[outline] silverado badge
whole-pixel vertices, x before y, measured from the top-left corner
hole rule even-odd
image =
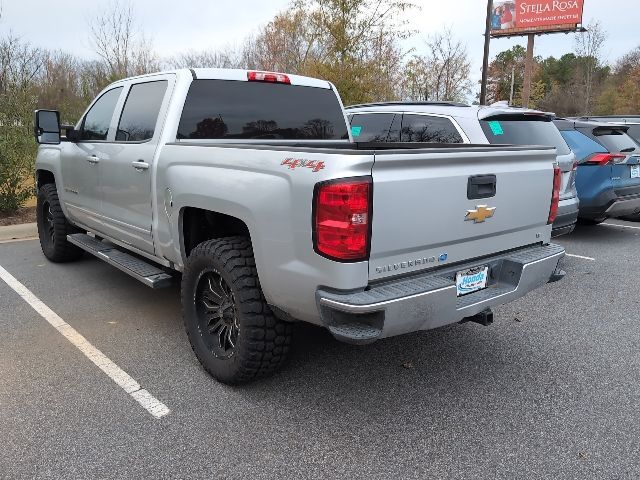
[[[489,207],[486,205],[478,205],[475,210],[468,210],[466,214],[465,221],[472,220],[476,223],[480,223],[485,222],[486,219],[493,217],[496,207]]]

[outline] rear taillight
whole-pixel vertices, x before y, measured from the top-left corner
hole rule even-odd
[[[575,172],[577,171],[578,165],[578,161],[574,161],[572,167],[572,171]]]
[[[314,191],[313,234],[314,249],[318,254],[337,261],[363,261],[368,259],[370,245],[372,204],[372,177],[353,178],[329,181],[317,184]]]
[[[559,167],[554,167],[553,189],[552,194],[551,202],[548,219],[548,224],[552,224],[556,219],[558,210],[560,195],[562,177],[562,173]]]
[[[612,163],[617,163],[625,159],[626,157],[625,155],[617,154],[602,153],[598,153],[589,158],[585,163],[586,164],[603,166]]]
[[[291,84],[290,78],[286,74],[274,72],[256,71],[247,71],[247,77],[248,81],[266,82],[273,83]]]

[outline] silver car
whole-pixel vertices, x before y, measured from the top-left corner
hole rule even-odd
[[[553,236],[572,233],[577,220],[579,203],[575,183],[577,165],[575,156],[566,143],[553,123],[553,115],[538,111],[512,107],[500,104],[489,106],[470,105],[452,102],[385,102],[350,106],[346,108],[356,142],[403,142],[487,144],[538,145],[554,146],[557,150],[557,160],[562,172],[562,185],[558,215],[553,224]]]

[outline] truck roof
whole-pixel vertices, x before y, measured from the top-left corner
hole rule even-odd
[[[189,69],[179,69],[167,70],[123,79],[113,83],[116,84],[127,80],[149,78],[161,74],[173,73],[182,75],[187,74],[194,79],[225,80],[248,81],[247,76],[248,72],[259,70],[230,69],[218,68],[195,68]],[[292,85],[306,86],[311,87],[328,89],[332,89],[332,84],[327,81],[305,76],[295,75],[287,73]]]

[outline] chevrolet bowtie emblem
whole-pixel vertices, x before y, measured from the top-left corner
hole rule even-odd
[[[465,221],[473,220],[475,224],[485,222],[486,219],[493,217],[496,207],[492,207],[490,208],[485,205],[478,205],[475,210],[468,210],[466,214]]]

